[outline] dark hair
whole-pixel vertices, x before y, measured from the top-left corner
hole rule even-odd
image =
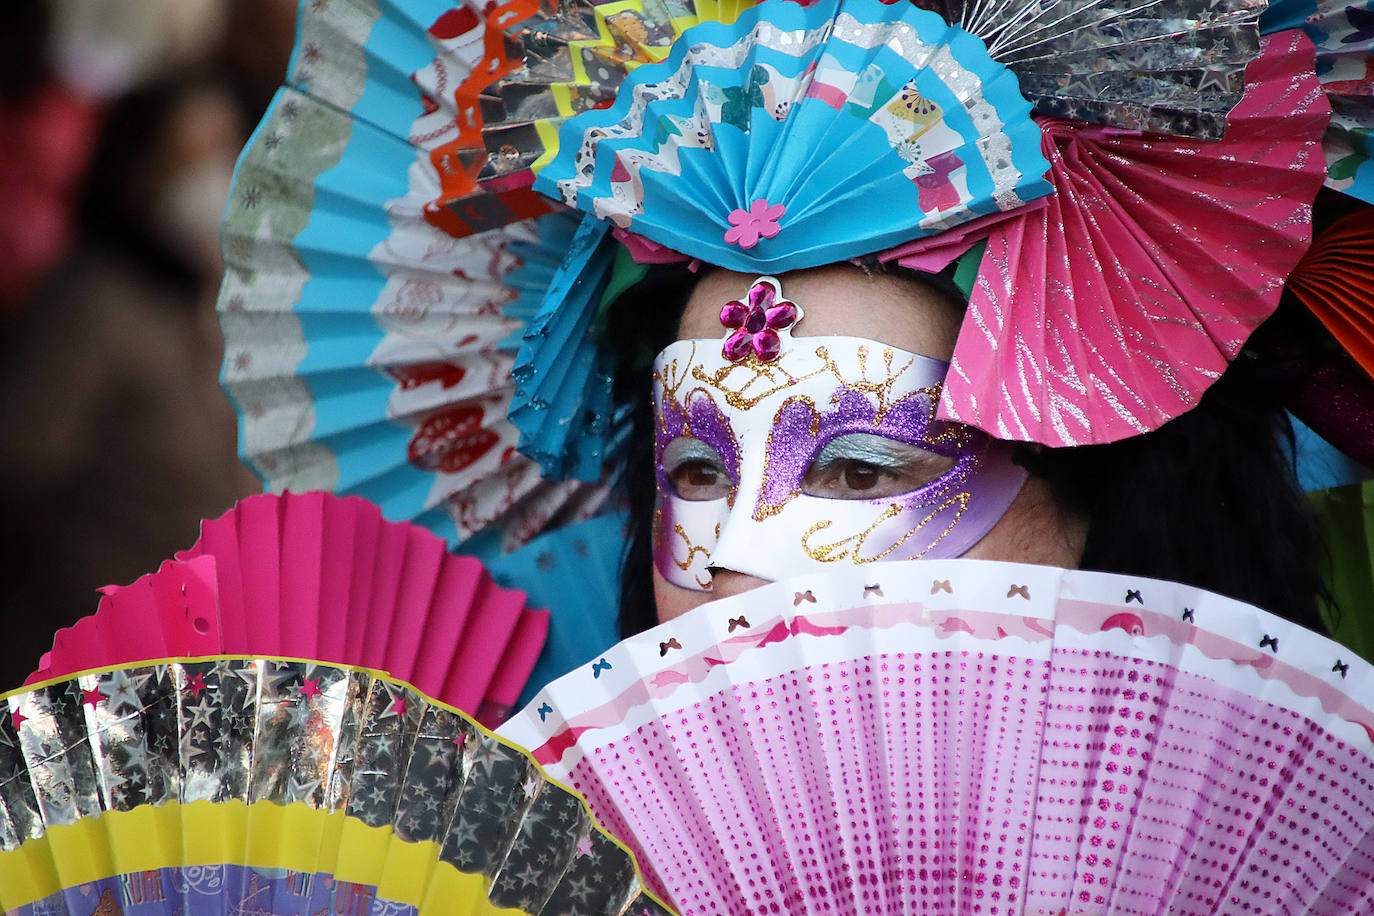
[[[645,278],[618,298],[610,307],[607,324],[617,329],[617,351],[620,355],[616,373],[615,399],[628,407],[630,430],[627,441],[624,481],[629,517],[621,577],[621,590],[618,626],[622,638],[642,631],[658,623],[652,585],[652,527],[656,486],[654,466],[654,414],[651,400],[652,364],[657,353],[675,339],[678,323],[698,278],[682,264],[652,266]]]
[[[1047,483],[1060,509],[1086,517],[1089,526],[1081,568],[1167,579],[1193,585],[1255,604],[1309,628],[1322,630],[1316,602],[1324,590],[1318,567],[1320,544],[1315,523],[1293,470],[1293,432],[1279,395],[1284,381],[1248,348],[1204,395],[1198,407],[1150,433],[1107,445],[1051,449],[1023,448],[1019,461]],[[652,355],[674,339],[677,324],[695,281],[684,267],[658,267],[613,305],[613,325],[639,342],[617,374],[617,394],[630,406],[633,426],[625,477],[630,515],[618,627],[624,637],[657,623],[651,576],[654,491],[653,412],[649,397]]]

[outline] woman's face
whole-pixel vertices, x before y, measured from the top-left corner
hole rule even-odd
[[[962,308],[933,286],[903,276],[871,275],[847,264],[781,275],[781,295],[805,312],[776,361],[759,361],[753,352],[732,361],[721,350],[730,330],[721,323],[722,305],[744,299],[757,277],[726,271],[713,271],[698,282],[679,324],[678,341],[659,358],[655,383],[659,504],[655,514],[655,597],[660,621],[671,619],[700,604],[828,563],[952,555],[1074,566],[1081,555],[1085,525],[1060,516],[1042,484],[1010,464],[1011,448],[964,427],[932,420],[934,405],[962,318]]]

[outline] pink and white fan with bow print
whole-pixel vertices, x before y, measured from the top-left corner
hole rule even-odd
[[[1277,914],[1374,913],[1374,669],[1337,644],[1248,605],[1186,586],[1142,578],[985,561],[943,560],[893,563],[797,578],[711,603],[629,640],[549,686],[502,731],[589,799],[594,812],[636,851],[649,881],[684,914]]]

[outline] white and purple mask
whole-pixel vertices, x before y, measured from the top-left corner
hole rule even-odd
[[[727,569],[771,580],[824,568],[830,564],[961,556],[988,533],[1008,508],[1028,475],[1012,461],[1012,446],[967,426],[933,419],[948,364],[867,339],[851,337],[790,337],[789,330],[802,316],[795,304],[782,299],[777,279],[757,279],[745,300],[725,304],[721,321],[730,332],[724,340],[686,340],[673,343],[657,356],[654,373],[657,498],[654,529],[654,563],[667,582],[689,589],[710,590],[713,569]]]

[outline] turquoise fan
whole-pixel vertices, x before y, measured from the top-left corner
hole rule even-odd
[[[712,263],[742,271],[787,271],[858,256],[999,211],[1011,210],[1050,192],[1039,133],[1013,74],[990,58],[982,41],[931,12],[905,4],[824,1],[806,8],[790,2],[766,3],[745,12],[732,27],[708,22],[686,32],[663,62],[634,70],[609,110],[586,112],[562,126],[558,155],[537,175],[536,189],[668,247],[681,249]],[[879,212],[859,202],[875,198],[891,202]]]
[[[514,304],[524,322],[521,347],[511,372],[517,388],[508,408],[508,418],[521,431],[519,450],[538,463],[545,474],[555,479],[570,478],[594,483],[602,480],[617,413],[612,401],[614,358],[609,348],[599,346],[595,326],[617,247],[609,242],[605,224],[583,218],[574,211],[551,214],[539,220],[540,245],[518,246],[526,263],[507,282],[545,291],[527,316],[525,298]],[[550,238],[562,243],[560,250],[547,243]],[[563,257],[550,258],[550,251],[561,250]],[[568,264],[577,264],[581,270],[567,270]],[[559,356],[547,363],[549,353]]]
[[[521,65],[519,49],[506,46],[489,7],[438,0],[377,3],[373,0],[302,1],[294,55],[283,86],[241,158],[223,226],[225,274],[218,304],[226,345],[222,382],[240,412],[240,452],[272,492],[322,490],[369,499],[388,521],[414,521],[463,553],[526,567],[551,557],[583,571],[583,589],[548,589],[562,632],[612,643],[618,549],[575,553],[587,537],[580,524],[605,510],[608,488],[598,482],[608,406],[578,412],[596,436],[576,424],[556,428],[591,480],[555,480],[517,447],[529,446],[507,416],[521,399],[512,371],[525,334],[541,332],[536,315],[580,218],[523,186],[481,187],[472,174],[483,166],[481,95],[492,81]],[[585,660],[592,647],[570,654],[544,653],[548,677]],[[521,545],[560,525],[566,533],[522,553]],[[603,618],[597,626],[580,626],[593,607]]]

